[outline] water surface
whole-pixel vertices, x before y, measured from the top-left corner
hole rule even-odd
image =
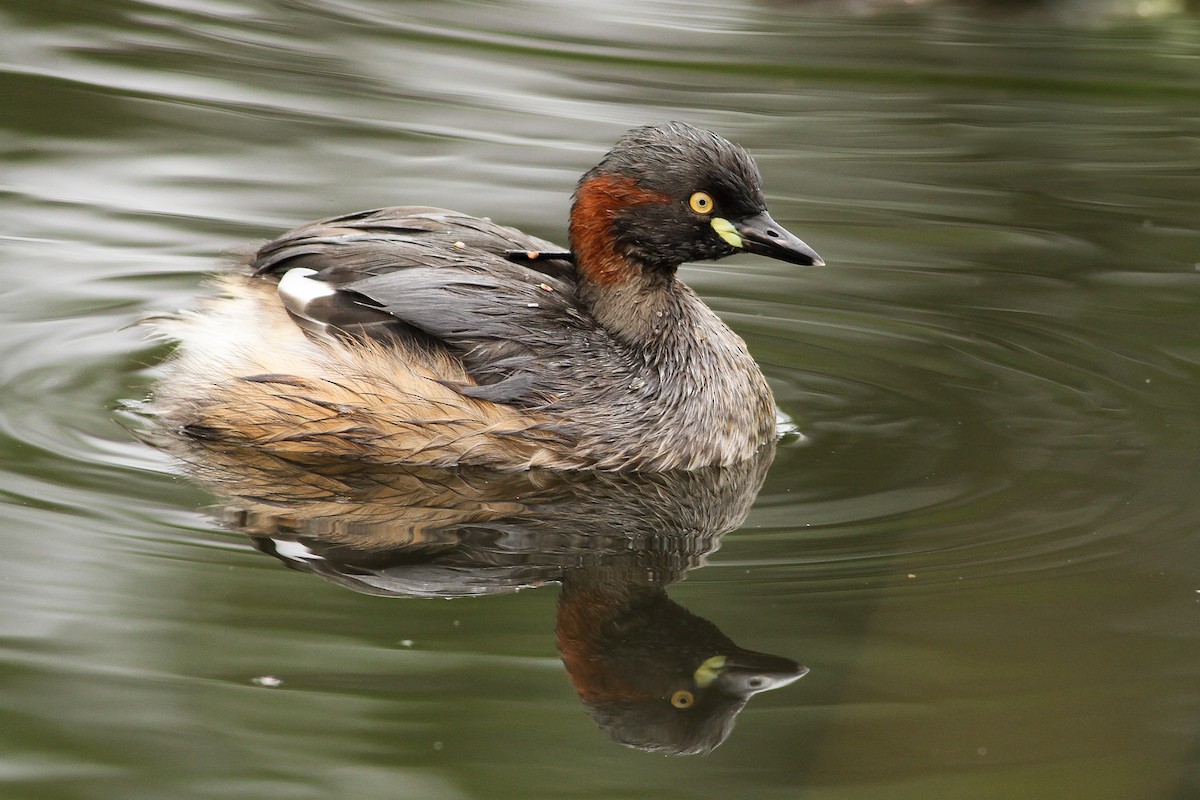
[[[1041,11],[757,3],[116,2],[100,5],[9,2],[0,13],[2,332],[7,354],[0,362],[0,600],[0,794],[10,798],[942,797],[1192,798],[1200,795],[1200,507],[1194,490],[1200,469],[1200,299],[1200,27],[1191,16],[1089,13],[1068,4]],[[370,596],[266,556],[175,458],[132,437],[120,402],[146,395],[165,351],[128,326],[146,314],[195,304],[207,273],[253,243],[308,219],[382,205],[421,203],[481,214],[561,242],[573,183],[628,126],[681,118],[738,140],[759,158],[774,216],[815,247],[830,266],[808,270],[749,257],[685,268],[682,275],[749,343],[799,433],[785,438],[744,521],[702,539],[673,539],[665,593],[745,647],[798,660],[812,670],[801,681],[751,699],[727,742],[705,757],[665,757],[615,745],[584,711],[558,656],[554,631],[563,554],[537,538],[505,540],[548,557],[510,582],[527,588],[454,601]],[[664,513],[662,533],[686,519]]]

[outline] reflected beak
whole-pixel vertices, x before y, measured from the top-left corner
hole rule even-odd
[[[749,252],[790,263],[802,265],[823,266],[824,262],[818,254],[804,242],[774,221],[766,210],[760,213],[731,223],[731,227],[741,241],[741,248]]]
[[[808,673],[809,669],[787,658],[749,651],[741,651],[735,655],[727,657],[717,681],[733,693],[746,696],[786,686],[798,680]]]

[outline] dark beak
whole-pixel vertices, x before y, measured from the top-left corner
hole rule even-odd
[[[735,230],[742,240],[744,250],[793,264],[823,266],[824,262],[818,254],[804,242],[781,226],[765,210],[760,213],[732,223]]]
[[[729,656],[717,679],[726,690],[733,694],[748,696],[759,692],[780,688],[790,684],[807,674],[808,669],[787,658],[749,651],[740,651],[735,655]]]

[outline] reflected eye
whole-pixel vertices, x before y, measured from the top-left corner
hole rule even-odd
[[[689,207],[695,212],[699,214],[707,214],[713,211],[714,205],[713,198],[705,192],[695,192],[689,199]]]
[[[693,693],[686,690],[678,690],[671,697],[671,704],[676,708],[681,709],[685,709],[690,707],[694,704],[695,700]]]

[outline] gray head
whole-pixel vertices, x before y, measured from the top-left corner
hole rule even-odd
[[[802,265],[824,263],[811,248],[779,225],[769,216],[757,166],[746,151],[713,133],[681,122],[635,128],[625,134],[596,166],[581,178],[575,194],[571,218],[571,241],[584,274],[602,283],[622,270],[596,269],[589,259],[597,263],[617,257],[652,272],[671,273],[684,261],[718,259],[744,250]]]

